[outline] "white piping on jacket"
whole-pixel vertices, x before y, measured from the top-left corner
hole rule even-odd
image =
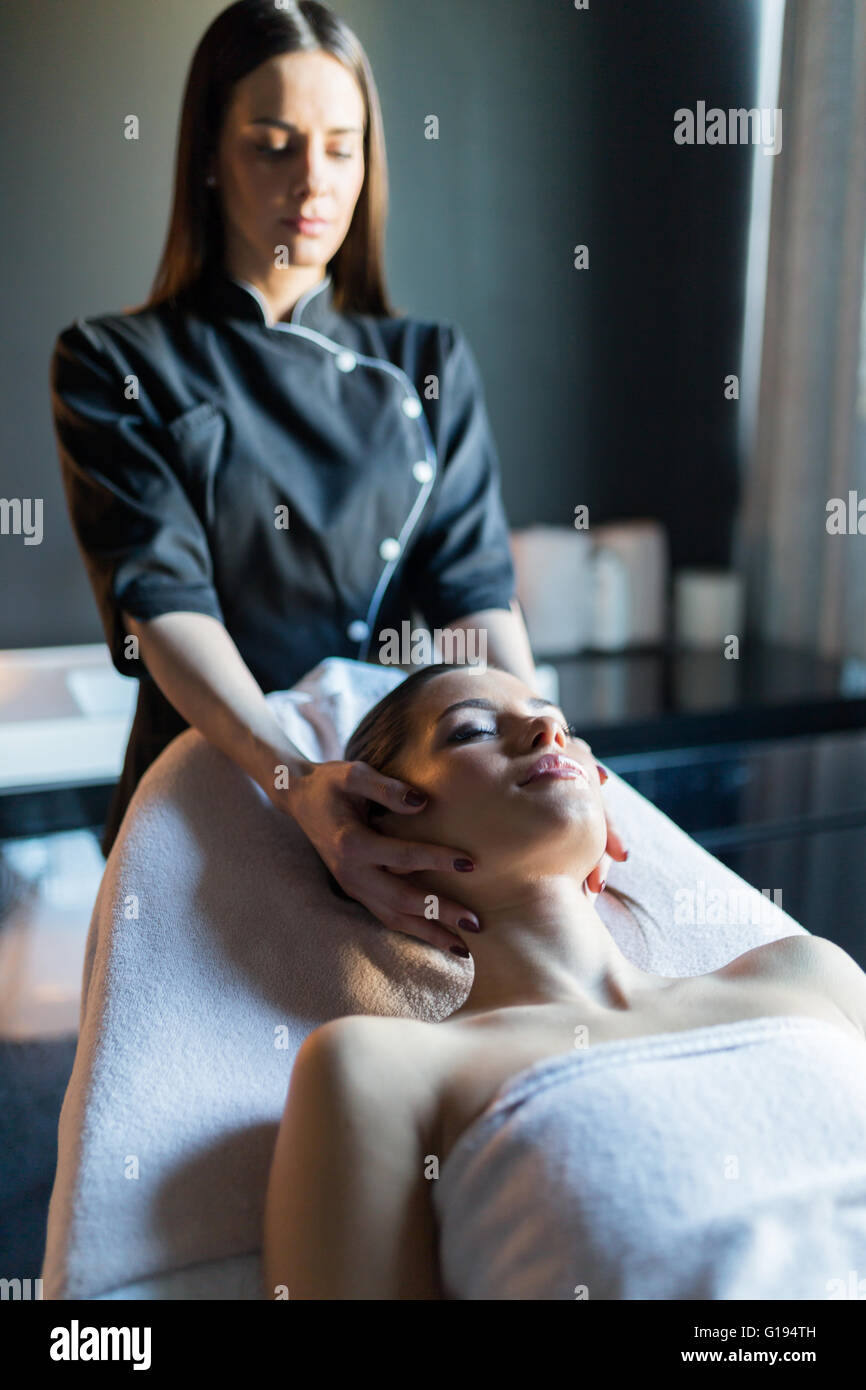
[[[335,342],[324,335],[295,321],[312,298],[323,291],[332,281],[329,273],[323,280],[302,295],[294,307],[290,322],[269,322],[267,304],[258,288],[249,282],[231,277],[234,282],[252,295],[260,307],[265,327],[302,336],[318,344],[336,356],[350,352],[356,362],[388,372],[403,386],[407,396],[416,400],[420,409],[416,419],[422,434],[426,460],[432,471],[429,479],[423,484],[397,539],[400,548],[396,558],[387,562],[381,573],[364,619],[368,632],[361,644],[358,659],[364,661],[367,657],[375,619],[396,566],[403,557],[406,545],[435,483],[438,469],[438,460],[421,400],[413,382],[407,373],[389,361],[366,355]]]

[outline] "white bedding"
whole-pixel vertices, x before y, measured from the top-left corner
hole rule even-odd
[[[439,1255],[446,1297],[466,1300],[819,1300],[839,1297],[852,1269],[862,1269],[866,1246],[866,1054],[863,1042],[827,1020],[797,1015],[761,1017],[591,1045],[540,1061],[512,1078],[451,1149],[431,1192],[439,1220]]]
[[[471,964],[380,926],[362,907],[333,897],[321,859],[302,833],[235,764],[191,729],[175,740],[146,772],[128,809],[105,870],[87,940],[79,1044],[59,1123],[57,1171],[50,1205],[43,1277],[45,1298],[256,1298],[261,1219],[268,1167],[294,1056],[309,1030],[345,1013],[400,1014],[440,1021],[464,1000],[471,978]],[[645,969],[687,976],[716,968],[748,948],[804,929],[715,860],[630,787],[612,774],[604,794],[631,851],[627,864],[613,866],[607,880],[640,900],[645,936],[630,912],[605,893],[596,906],[623,951]],[[402,672],[330,657],[293,689],[267,698],[301,751],[316,759],[340,757],[345,738],[365,711],[402,677]],[[756,921],[743,920],[739,910],[717,925],[677,923],[679,889],[699,893],[717,890],[753,904]]]

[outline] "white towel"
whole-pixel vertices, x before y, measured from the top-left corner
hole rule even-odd
[[[276,810],[248,776],[192,729],[173,741],[146,773],[135,792],[106,866],[88,935],[79,1044],[59,1123],[57,1172],[50,1204],[43,1275],[45,1298],[148,1297],[261,1297],[256,1273],[267,1172],[294,1056],[309,1031],[331,1018],[350,1013],[393,1014],[439,1021],[463,1002],[472,979],[472,964],[382,927],[360,906],[334,898],[320,857],[296,825]],[[646,969],[683,976],[713,969],[758,943],[803,929],[716,861],[631,788],[612,774],[604,793],[632,851],[627,865],[615,865],[607,878],[641,899],[644,933],[628,910],[603,894],[596,903],[622,950]],[[315,759],[340,757],[345,740],[365,711],[404,676],[401,671],[330,657],[293,689],[267,698],[301,751]],[[740,892],[756,910],[757,923],[733,912],[727,925],[676,925],[676,892],[703,882],[711,889]]]
[[[847,1296],[852,1270],[866,1274],[866,1046],[832,1023],[802,1016],[768,1017],[597,1045],[538,1062],[511,1078],[448,1153],[432,1194],[439,1224],[441,1272],[448,1297],[463,1300],[626,1300],[827,1299]]]

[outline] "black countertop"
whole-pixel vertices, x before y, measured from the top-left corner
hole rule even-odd
[[[743,642],[739,658],[727,660],[719,651],[693,652],[670,649],[611,654],[586,654],[547,659],[559,675],[561,708],[600,757],[643,751],[795,736],[866,727],[866,663],[841,662],[782,647]]]

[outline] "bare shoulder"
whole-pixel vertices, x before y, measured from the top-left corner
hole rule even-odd
[[[770,982],[811,991],[837,1005],[866,1035],[866,974],[845,949],[829,939],[809,933],[796,933],[756,947],[740,955],[718,972],[720,976],[762,978]]]
[[[296,1057],[295,1068],[327,1085],[333,1095],[351,1101],[354,1110],[364,1110],[370,1115],[387,1108],[399,1107],[405,1114],[412,1113],[418,1121],[426,1118],[431,1101],[438,1092],[436,1025],[412,1019],[362,1015],[351,1015],[332,1020],[316,1028],[307,1036]]]
[[[814,935],[810,935],[802,939],[809,944],[805,949],[801,947],[799,959],[804,975],[804,981],[829,997],[844,1010],[857,1025],[866,1032],[866,973],[844,948],[829,939]]]
[[[263,1249],[265,1289],[290,1286],[293,1298],[441,1298],[435,1252],[436,1231],[424,1156],[438,1151],[428,1142],[425,1070],[414,1065],[421,1053],[422,1023],[410,1020],[348,1015],[315,1028],[302,1043],[295,1059],[268,1182]]]
[[[302,1045],[302,1050],[321,1050],[350,1062],[354,1058],[360,1058],[383,1051],[393,1052],[406,1047],[414,1052],[423,1046],[423,1041],[436,1027],[416,1019],[359,1014],[338,1017],[315,1028],[307,1037]]]
[[[813,974],[816,968],[827,955],[823,948],[828,947],[838,950],[831,941],[808,933],[796,933],[750,948],[729,962],[716,973],[729,977],[744,976],[766,976],[781,982],[798,983],[805,977]]]

